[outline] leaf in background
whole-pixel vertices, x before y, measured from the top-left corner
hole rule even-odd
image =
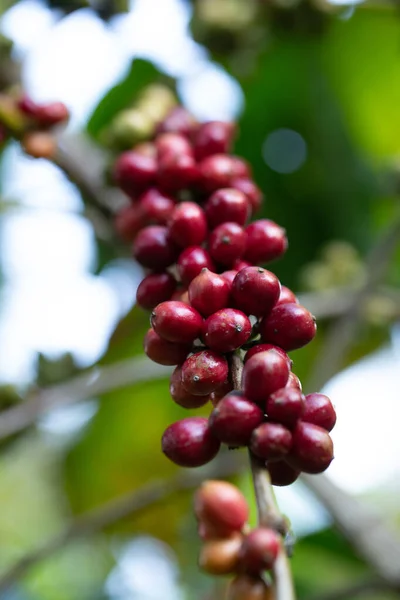
[[[143,354],[143,339],[145,334],[150,327],[150,318],[149,313],[139,308],[136,304],[130,311],[117,325],[110,339],[107,351],[100,361],[100,365],[108,364],[131,357]]]

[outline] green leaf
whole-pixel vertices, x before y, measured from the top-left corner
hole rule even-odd
[[[111,364],[117,361],[143,354],[143,339],[145,334],[150,327],[150,314],[136,305],[131,310],[117,325],[110,339],[107,351],[100,361],[100,365]]]

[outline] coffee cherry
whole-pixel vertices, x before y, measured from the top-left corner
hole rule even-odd
[[[52,127],[58,124],[65,122],[69,119],[69,111],[65,104],[61,102],[53,102],[48,104],[38,105],[35,114],[33,115],[35,119],[41,127]]]
[[[325,429],[330,432],[336,424],[336,413],[331,401],[328,396],[318,393],[313,393],[305,396],[302,415],[301,417],[302,421],[316,425]]]
[[[261,321],[260,328],[261,337],[263,341],[278,345],[287,351],[295,350],[304,346],[310,342],[315,336],[317,330],[315,319],[311,313],[301,305],[291,303],[279,305],[273,308],[270,314]]]
[[[324,429],[310,423],[299,421],[293,433],[293,442],[292,449],[287,458],[288,462],[294,468],[312,474],[316,474],[325,471],[333,460],[333,444],[328,432]]]
[[[156,188],[150,188],[139,198],[141,213],[148,224],[155,224],[166,225],[174,210],[175,206],[175,201],[171,198]]]
[[[269,473],[272,485],[282,487],[290,485],[296,481],[300,475],[300,471],[295,469],[286,462],[282,460],[278,461],[274,461],[267,464],[267,469]]]
[[[235,172],[235,165],[232,157],[225,154],[215,154],[204,159],[198,164],[199,172],[199,182],[202,189],[207,192],[212,192],[221,188],[226,188],[230,186],[231,182],[239,177]]]
[[[157,164],[154,157],[135,151],[128,151],[121,154],[116,161],[114,168],[114,176],[116,183],[120,186],[123,191],[129,195],[134,195],[150,186],[155,182],[157,171]]]
[[[201,549],[199,559],[199,567],[204,571],[213,575],[224,575],[234,573],[237,569],[239,561],[239,556],[243,539],[242,533],[233,533],[230,537],[223,539],[207,541]]]
[[[257,456],[265,460],[274,460],[283,458],[291,449],[292,441],[292,434],[288,429],[279,423],[268,422],[260,425],[253,431],[250,444],[251,451]]]
[[[254,264],[263,264],[280,257],[285,253],[288,244],[285,230],[272,221],[266,219],[262,219],[254,222],[246,227],[247,240],[244,258]]]
[[[120,209],[116,214],[114,222],[114,226],[119,236],[126,242],[132,242],[138,233],[146,224],[144,217],[139,207],[138,203],[132,203]]]
[[[171,239],[181,247],[185,247],[199,245],[203,243],[207,236],[207,223],[204,211],[194,202],[182,202],[174,210],[168,224]]]
[[[192,246],[185,249],[180,255],[177,261],[177,267],[179,275],[183,284],[188,286],[193,279],[205,268],[209,269],[211,271],[215,270],[213,262],[208,252],[200,246]]]
[[[205,268],[191,282],[188,289],[189,300],[192,306],[204,316],[208,316],[214,313],[223,307],[227,306],[230,294],[230,285],[225,279]]]
[[[157,134],[168,133],[173,133],[190,138],[197,129],[198,125],[196,121],[187,110],[182,107],[178,106],[172,109],[172,110],[162,122],[157,126]]]
[[[165,190],[171,192],[176,192],[189,187],[197,181],[198,177],[198,170],[193,157],[188,154],[180,154],[182,155],[169,156],[160,160],[158,166],[157,182],[160,187]],[[173,134],[164,134],[168,136]]]
[[[209,428],[207,419],[200,417],[189,417],[174,423],[167,428],[162,437],[162,451],[171,461],[180,466],[185,467],[199,467],[211,461],[217,454],[220,447],[220,443],[217,439],[213,437]]]
[[[31,117],[35,117],[39,106],[28,94],[24,93],[18,99],[16,103],[18,108],[21,112],[27,116]]]
[[[153,329],[149,329],[144,338],[144,350],[146,354],[152,361],[165,366],[171,366],[183,363],[190,351],[190,346],[183,344],[171,343],[161,338]]]
[[[211,414],[209,420],[210,427],[214,435],[222,442],[232,447],[248,445],[253,431],[263,421],[264,415],[262,410],[258,406],[251,402],[240,393],[236,392],[231,393],[222,398]]]
[[[269,350],[273,350],[277,352],[284,358],[285,358],[287,362],[290,370],[292,366],[292,361],[286,353],[286,352],[279,347],[271,344],[257,344],[249,349],[245,355],[244,362],[247,362],[251,357],[260,352],[264,352]],[[288,377],[290,378],[291,373]]]
[[[271,588],[264,580],[259,577],[252,577],[245,575],[238,575],[229,585],[226,600],[274,600],[274,595]]]
[[[246,261],[242,259],[236,259],[231,268],[239,272],[240,271],[244,268],[254,266],[248,261]]]
[[[263,199],[263,195],[261,191],[255,183],[251,179],[243,178],[239,178],[232,181],[231,186],[232,187],[244,193],[251,207],[252,213],[254,213],[260,209]]]
[[[202,329],[202,338],[206,345],[213,350],[223,353],[230,352],[240,347],[250,338],[252,331],[251,323],[247,316],[242,312],[238,310],[229,308],[225,308],[215,312],[204,321]]]
[[[185,389],[193,395],[206,395],[213,392],[227,380],[228,376],[228,363],[224,356],[208,350],[204,350],[189,356],[182,365],[182,382]]]
[[[300,379],[292,372],[290,372],[289,375],[288,381],[285,387],[292,387],[302,391],[302,385]]]
[[[172,342],[183,343],[189,343],[194,341],[200,334],[202,326],[203,320],[200,314],[192,307],[182,302],[176,301],[167,301],[161,303],[155,307],[151,315],[151,322],[152,326],[158,335],[164,339]]]
[[[234,124],[220,121],[212,121],[201,124],[194,138],[194,150],[196,158],[199,161],[209,156],[216,154],[224,154],[229,151],[235,131]]]
[[[170,393],[173,400],[179,405],[185,408],[190,409],[194,409],[203,406],[207,403],[209,399],[209,395],[203,396],[196,396],[187,392],[183,386],[182,381],[182,370],[180,366],[177,366],[170,378]]]
[[[241,257],[245,250],[246,242],[246,235],[243,229],[237,223],[231,222],[225,222],[215,228],[209,237],[208,242],[209,251],[212,258],[218,263],[222,265],[231,266],[235,260]]]
[[[249,359],[244,366],[242,376],[242,387],[244,395],[254,402],[260,403],[266,400],[272,393],[286,385],[289,374],[289,369],[287,360],[278,353],[272,350],[265,352],[260,352]]]
[[[191,144],[185,136],[174,133],[164,133],[157,136],[155,142],[158,161],[161,162],[165,160],[173,159],[177,157],[186,155],[192,157],[193,155]]]
[[[210,228],[213,229],[219,225],[228,221],[236,223],[240,225],[244,225],[249,215],[249,204],[244,194],[237,190],[232,188],[223,188],[216,191],[212,194],[206,203],[204,208]]]
[[[174,262],[179,254],[179,250],[169,237],[169,233],[167,227],[156,225],[146,227],[139,232],[136,237],[133,244],[133,254],[137,261],[144,266],[158,271],[163,270]]]
[[[246,267],[238,272],[232,284],[232,296],[236,306],[247,314],[251,315],[260,316],[269,314],[279,298],[280,290],[280,283],[277,277],[272,273],[260,267]]]
[[[280,295],[278,300],[277,305],[288,303],[294,303],[298,304],[298,300],[292,290],[291,290],[287,287],[282,285]]]
[[[225,271],[220,274],[221,278],[222,278],[229,283],[230,289],[230,291],[233,283],[233,281],[238,271],[234,270],[227,270],[229,271]]]
[[[252,175],[251,167],[249,163],[241,157],[235,156],[230,156],[232,168],[232,181],[237,179],[246,178],[250,179]]]
[[[258,527],[249,533],[245,538],[241,547],[240,560],[241,567],[249,574],[257,575],[264,570],[268,570],[272,568],[280,550],[280,539],[278,534],[272,529],[264,527]]]
[[[230,536],[234,532],[238,532],[242,530],[249,517],[249,509],[245,498],[238,488],[228,482],[215,480],[210,480],[204,482],[196,492],[194,499],[194,511],[199,522],[207,524],[210,527],[214,528],[214,535],[221,538]]]
[[[300,391],[294,387],[285,387],[278,390],[269,397],[266,403],[266,410],[268,417],[274,421],[284,424],[289,428],[294,427],[302,414],[304,406],[304,397]]]
[[[150,274],[143,279],[139,285],[137,290],[136,297],[137,303],[146,310],[151,310],[157,306],[160,303],[170,299],[176,288],[176,282],[172,275],[166,272],[162,273]]]

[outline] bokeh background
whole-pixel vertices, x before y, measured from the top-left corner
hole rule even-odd
[[[333,433],[336,458],[328,472],[328,503],[308,481],[276,491],[281,508],[290,517],[297,541],[292,564],[299,599],[371,597],[380,600],[398,597],[394,583],[360,547],[360,539],[343,524],[343,515],[356,499],[359,531],[369,532],[368,510],[379,516],[379,527],[396,538],[400,521],[400,448],[399,423],[400,311],[400,15],[396,2],[323,0],[135,0],[92,0],[88,4],[58,0],[0,0],[0,93],[20,85],[37,101],[63,100],[71,110],[71,122],[58,136],[65,160],[61,166],[25,155],[17,141],[9,141],[0,148],[0,597],[6,600],[212,600],[222,598],[224,583],[201,574],[195,565],[199,544],[191,508],[191,490],[180,490],[139,512],[128,510],[86,531],[81,522],[42,556],[37,552],[81,515],[154,482],[174,477],[176,470],[160,453],[160,437],[166,425],[186,414],[168,399],[168,374],[161,369],[152,371],[142,353],[142,339],[149,317],[134,307],[135,291],[142,274],[123,244],[115,240],[110,216],[123,201],[107,175],[116,152],[147,133],[143,93],[157,101],[157,85],[167,86],[198,119],[238,120],[239,128],[235,151],[249,160],[266,198],[262,213],[287,228],[290,251],[272,268],[320,319],[315,343],[291,356],[307,391],[326,390],[337,408],[338,423]],[[238,452],[236,475],[230,458],[229,475],[246,494],[254,512],[250,478]],[[375,549],[396,558],[400,550],[382,545]],[[33,564],[17,563],[29,552]],[[135,127],[124,121],[134,110]],[[209,476],[206,467],[195,476]]]

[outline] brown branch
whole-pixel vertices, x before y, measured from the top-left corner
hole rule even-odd
[[[237,473],[245,467],[245,461],[241,461],[241,456],[230,452],[220,455],[217,461],[205,468],[193,471],[181,470],[175,477],[168,480],[153,481],[126,495],[116,499],[77,518],[56,536],[32,551],[26,554],[0,576],[0,593],[5,591],[29,572],[32,567],[63,549],[66,545],[92,535],[129,516],[138,515],[142,512],[159,504],[171,496],[184,491],[194,489],[206,478],[215,478],[228,477]]]

